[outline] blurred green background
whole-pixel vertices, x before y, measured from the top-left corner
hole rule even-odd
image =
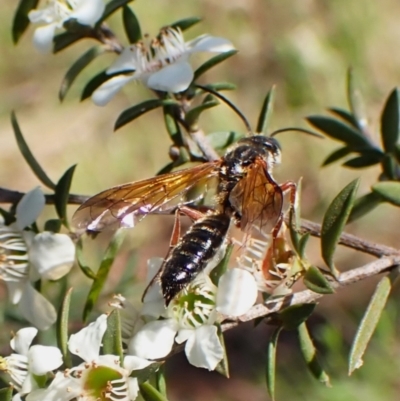
[[[131,4],[145,32],[155,35],[160,27],[185,17],[200,16],[204,21],[185,33],[188,40],[205,32],[230,39],[240,52],[207,74],[202,82],[229,81],[238,85],[238,91],[227,93],[254,125],[265,94],[275,84],[277,93],[271,129],[293,126],[307,127],[304,116],[322,113],[329,106],[347,107],[345,90],[346,72],[351,65],[364,98],[371,130],[379,142],[379,115],[388,92],[400,82],[400,2],[393,0],[370,1],[352,0],[246,0],[197,1],[157,0],[137,0]],[[37,53],[31,44],[32,28],[28,30],[16,48],[11,41],[11,23],[17,2],[3,1],[0,22],[1,55],[0,60],[0,186],[25,192],[39,184],[18,152],[10,124],[10,111],[15,110],[27,142],[49,176],[56,181],[69,166],[78,163],[72,189],[73,193],[92,194],[110,186],[151,176],[168,162],[168,141],[160,111],[153,111],[113,134],[113,125],[120,111],[151,96],[141,85],[130,84],[105,108],[95,107],[90,100],[80,103],[79,95],[87,80],[112,62],[114,55],[106,55],[98,59],[82,73],[61,105],[57,97],[61,80],[71,63],[92,44],[83,41],[56,56],[44,56]],[[347,377],[346,360],[352,338],[374,285],[373,281],[355,286],[323,300],[309,322],[334,386],[328,390],[315,382],[308,373],[298,351],[295,333],[284,333],[278,349],[278,378],[277,397],[281,400],[399,400],[400,351],[398,343],[398,310],[390,304],[365,358],[365,366],[351,377]],[[182,356],[173,357],[167,366],[171,400],[268,400],[264,377],[266,344],[270,331],[264,324],[254,328],[248,324],[227,334],[227,345],[231,363],[231,380],[189,367]],[[366,193],[379,174],[378,169],[348,170],[335,165],[320,170],[321,161],[339,145],[327,139],[321,140],[287,132],[279,137],[283,150],[283,163],[276,173],[278,181],[303,179],[303,217],[320,222],[325,209],[335,194],[352,179],[361,175],[360,195]],[[104,298],[114,291],[126,264],[130,267],[124,277],[124,291],[139,299],[146,260],[151,256],[164,256],[172,222],[167,218],[150,217],[129,234],[129,240],[114,267]],[[371,214],[348,227],[348,232],[398,248],[399,211],[389,206],[381,206]],[[244,129],[239,119],[226,107],[222,105],[203,114],[201,124],[206,132]],[[337,266],[343,270],[362,264],[371,259],[340,247],[336,258]],[[94,266],[108,238],[100,238],[96,244],[88,243],[87,257]],[[78,271],[74,278],[76,301],[88,292],[88,282]],[[118,12],[110,19],[110,25],[126,43],[121,27],[121,16]],[[317,240],[311,240],[309,257],[322,266]],[[3,321],[1,338],[2,350],[6,350],[10,325]],[[207,58],[200,56],[192,60],[197,65]],[[81,311],[77,310],[74,314],[78,326]],[[7,298],[2,291],[2,310]]]

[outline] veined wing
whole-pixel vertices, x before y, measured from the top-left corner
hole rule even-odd
[[[134,227],[142,218],[148,214],[168,209],[173,202],[179,202],[186,192],[197,184],[206,184],[210,178],[218,175],[218,168],[221,161],[214,161],[190,168],[114,187],[104,191],[90,198],[79,207],[73,216],[72,223],[78,231],[93,231],[98,232],[107,228]]]
[[[252,227],[256,228],[265,233],[270,233],[273,228],[276,224],[281,214],[283,203],[283,194],[280,187],[269,174],[265,162],[260,157],[254,164],[250,166],[246,176],[238,182],[238,183],[233,189],[230,195],[230,201],[233,207],[241,213],[241,230],[248,233]]]

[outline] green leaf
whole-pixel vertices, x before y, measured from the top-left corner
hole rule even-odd
[[[184,146],[184,138],[182,132],[178,123],[174,116],[179,113],[179,109],[175,106],[163,106],[164,121],[165,125],[170,137],[172,141],[176,146],[180,147]]]
[[[311,233],[305,233],[299,240],[298,251],[299,256],[302,260],[305,256],[305,249],[309,239],[311,235],[309,234]]]
[[[275,94],[275,87],[273,86],[269,91],[266,96],[264,100],[262,108],[258,119],[256,131],[258,133],[266,133],[267,126],[272,113]]]
[[[203,86],[206,88],[209,88],[210,90],[217,91],[230,90],[234,90],[238,87],[235,84],[227,82],[215,82],[217,83],[213,83],[209,84]],[[201,93],[205,91],[200,88],[196,88],[196,93]]]
[[[99,27],[103,21],[120,8],[134,0],[111,0],[110,2],[106,4],[105,10],[102,16],[98,22],[97,22],[95,27]]]
[[[357,129],[359,129],[358,123],[354,116],[349,112],[346,110],[340,108],[332,107],[334,108],[329,108],[328,111],[329,111],[335,115],[338,116],[346,122],[350,124],[352,126]]]
[[[68,228],[67,213],[67,208],[70,189],[74,172],[76,165],[73,165],[65,172],[58,182],[55,189],[54,199],[55,205],[56,210],[59,217],[65,226]]]
[[[317,352],[307,328],[306,323],[302,323],[298,328],[298,332],[301,352],[310,371],[315,378],[322,383],[328,387],[331,387],[329,376],[327,374],[323,369],[318,359]]]
[[[14,387],[12,386],[8,386],[10,387],[7,387],[0,389],[0,401],[11,401],[13,396],[13,391]]]
[[[36,160],[30,150],[24,138],[19,126],[16,116],[14,112],[12,112],[11,117],[11,121],[17,143],[20,151],[21,151],[22,155],[29,166],[38,179],[46,186],[51,189],[55,189],[56,185],[52,182]]]
[[[64,49],[68,47],[79,40],[85,37],[85,34],[82,32],[64,32],[54,36],[53,41],[53,53],[57,53]]]
[[[225,254],[223,258],[215,268],[211,271],[210,276],[211,281],[217,286],[220,278],[226,271],[228,267],[229,261],[232,254],[233,248],[233,244],[229,244],[227,247]]]
[[[279,327],[274,330],[271,337],[268,342],[268,349],[266,371],[266,380],[268,392],[272,401],[276,400],[275,399],[275,382],[276,360],[276,354],[279,336],[283,327]]]
[[[365,110],[364,104],[361,93],[357,87],[356,88],[355,80],[352,68],[349,67],[347,77],[347,94],[349,106],[352,113],[355,119],[360,130],[362,130],[365,125],[367,120],[365,116]]]
[[[161,365],[159,370],[156,371],[155,376],[156,388],[162,395],[166,397],[167,395],[167,387],[165,375],[165,364]]]
[[[123,360],[123,349],[121,333],[121,320],[119,310],[116,309],[111,312],[107,318],[107,329],[105,333],[102,341],[103,347],[103,352],[105,355],[110,354],[119,356],[121,364]]]
[[[77,242],[76,247],[76,257],[78,264],[78,265],[85,276],[92,280],[96,279],[96,273],[86,265],[83,259],[83,246],[82,241],[80,238]]]
[[[372,166],[380,163],[382,159],[382,156],[380,155],[369,153],[370,154],[365,154],[351,159],[342,164],[344,165],[343,166],[351,168],[363,168]]]
[[[375,192],[372,192],[358,198],[355,202],[347,222],[348,223],[352,222],[368,213],[374,209],[380,204],[384,201],[381,195]]]
[[[221,327],[220,323],[216,323],[216,325],[218,329],[217,334],[221,345],[223,350],[223,357],[216,367],[215,370],[216,371],[220,374],[226,378],[230,378],[229,371],[229,364],[225,346],[224,336]]]
[[[232,56],[237,53],[237,50],[230,50],[232,51],[225,52],[217,55],[210,59],[204,63],[194,72],[194,76],[193,81],[195,81],[202,75],[207,71],[216,65],[231,57]]]
[[[381,136],[383,145],[386,152],[394,152],[397,143],[399,139],[400,127],[400,106],[399,91],[396,87],[390,94],[387,100],[382,113],[381,120]]]
[[[400,182],[388,181],[384,182],[378,182],[372,186],[372,191],[379,196],[381,201],[384,200],[396,206],[400,206]]]
[[[106,251],[90,290],[84,307],[83,316],[83,321],[86,321],[89,315],[92,310],[94,305],[98,298],[107,278],[112,265],[114,261],[116,255],[123,241],[125,232],[121,229],[116,231]]]
[[[296,199],[289,211],[289,222],[290,220],[289,228],[290,236],[294,249],[300,257],[300,237],[299,233],[300,227],[301,202],[300,194],[301,192],[302,180],[300,179],[296,187]]]
[[[314,266],[310,266],[307,270],[304,276],[303,281],[307,288],[317,293],[322,294],[330,294],[334,293],[334,290],[327,279],[318,268]]]
[[[44,227],[44,231],[49,231],[54,233],[58,233],[60,231],[62,224],[61,220],[59,219],[50,219],[46,221]]]
[[[202,112],[218,105],[219,101],[212,96],[205,98],[207,99],[203,103],[198,106],[194,107],[188,111],[185,117],[185,120],[188,126],[188,127],[192,127],[196,126]]]
[[[151,99],[145,101],[130,108],[122,112],[117,119],[114,126],[114,130],[118,129],[137,118],[151,110],[153,110],[159,107],[167,105],[172,105],[177,103],[173,100],[167,99],[168,100],[156,99]]]
[[[184,31],[193,26],[201,21],[201,18],[197,17],[190,17],[188,18],[182,19],[178,21],[177,21],[170,25],[173,28],[178,28],[182,31]]]
[[[70,355],[68,349],[68,331],[69,315],[71,299],[73,288],[69,288],[64,297],[59,309],[57,320],[57,344],[63,356],[64,363],[69,369],[72,365]]]
[[[398,166],[395,158],[392,154],[388,153],[386,154],[385,154],[381,162],[382,168],[386,179],[393,180],[397,180],[398,178]]]
[[[17,44],[22,35],[28,27],[30,23],[28,16],[29,10],[36,9],[39,2],[39,0],[20,0],[16,12],[14,16],[12,28],[12,34],[13,44]]]
[[[123,8],[123,23],[125,32],[130,43],[136,43],[142,39],[142,35],[140,25],[138,20],[135,14],[129,6],[126,4]]]
[[[372,146],[370,143],[368,138],[364,136],[354,128],[338,120],[330,117],[320,116],[310,116],[306,118],[312,126],[318,129],[323,132],[328,136],[332,138],[343,142],[347,144],[352,147],[363,148],[371,148]]]
[[[353,371],[361,367],[363,362],[362,359],[368,344],[377,325],[382,312],[385,305],[391,289],[391,283],[389,277],[385,276],[379,282],[367,308],[359,327],[350,352],[349,363],[349,375],[353,374]]]
[[[323,167],[333,163],[342,158],[353,152],[352,148],[347,146],[343,147],[342,147],[334,151],[326,158],[322,164]]]
[[[175,164],[176,163],[173,162],[169,163],[159,170],[156,174],[156,176],[168,173],[172,171],[175,166]]]
[[[229,131],[225,132],[212,132],[206,135],[207,139],[212,147],[216,150],[226,150],[226,148],[235,143],[240,139],[244,137],[243,132]]]
[[[353,181],[349,184],[337,195],[329,206],[323,220],[321,231],[321,244],[322,256],[327,265],[330,269],[332,274],[336,277],[337,276],[337,272],[333,262],[333,257],[338,241],[352,209],[355,200],[355,196],[359,185],[359,179]]]
[[[292,330],[297,329],[298,326],[308,319],[310,315],[311,315],[315,308],[316,304],[311,303],[309,304],[301,304],[293,305],[285,309],[277,315],[283,324],[283,328],[287,330]]]
[[[145,383],[139,384],[140,392],[141,395],[145,401],[168,401],[167,398],[148,382],[143,382]]]
[[[69,69],[63,79],[59,92],[59,97],[60,101],[63,101],[69,89],[81,71],[92,61],[98,56],[102,54],[106,51],[104,46],[94,46],[77,59],[73,65]]]
[[[119,73],[111,74],[107,74],[105,69],[92,78],[85,86],[82,92],[80,101],[81,100],[82,101],[90,97],[96,89],[102,85],[102,84],[110,79],[115,76],[121,74]]]

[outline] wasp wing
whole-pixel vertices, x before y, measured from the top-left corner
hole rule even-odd
[[[219,160],[190,168],[114,187],[104,191],[90,198],[79,207],[73,216],[72,223],[78,231],[91,231],[98,232],[108,228],[133,227],[147,214],[168,210],[174,202],[179,205],[179,202],[183,202],[183,197],[188,190],[198,184],[207,184],[210,178],[218,175]]]
[[[242,231],[248,232],[254,227],[267,234],[275,227],[280,217],[283,204],[283,194],[280,187],[269,174],[265,162],[261,158],[251,165],[245,177],[239,181],[233,189],[230,195],[230,202],[235,209],[241,214],[241,220],[240,222]]]

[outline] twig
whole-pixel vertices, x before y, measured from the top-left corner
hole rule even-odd
[[[191,138],[193,139],[204,155],[208,161],[211,161],[218,160],[220,157],[213,147],[212,147],[204,133],[205,132],[200,129],[195,130],[197,131],[191,131],[190,134]]]

